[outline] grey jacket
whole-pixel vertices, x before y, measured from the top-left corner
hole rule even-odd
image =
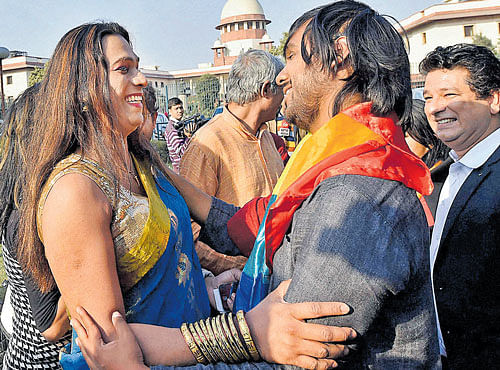
[[[282,280],[293,279],[285,298],[289,302],[318,301],[343,301],[352,308],[352,313],[342,317],[332,317],[311,321],[332,325],[353,327],[359,334],[359,340],[353,345],[354,351],[346,358],[340,361],[341,367],[352,369],[430,369],[438,367],[439,357],[429,266],[429,232],[424,213],[414,191],[397,182],[355,175],[342,175],[326,179],[319,185],[294,214],[291,227],[284,239],[282,247],[275,254],[271,286],[273,290]],[[223,241],[227,236],[226,221],[237,209],[214,199],[203,236],[213,246],[219,245],[222,252],[236,253],[235,246]],[[256,364],[257,368],[270,365]],[[227,367],[221,364],[217,368]]]

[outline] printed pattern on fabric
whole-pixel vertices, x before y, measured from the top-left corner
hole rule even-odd
[[[95,182],[107,197],[113,209],[113,213],[111,225],[111,231],[115,248],[120,286],[126,291],[136,284],[154,265],[162,255],[167,242],[162,240],[163,249],[151,248],[136,249],[137,241],[141,238],[149,216],[149,203],[147,197],[129,191],[116,183],[110,175],[96,163],[75,154],[72,154],[57,164],[46,184],[41,195],[37,215],[37,227],[40,223],[46,198],[55,183],[63,176],[70,173],[77,173],[85,175]],[[43,243],[43,236],[38,228],[39,236]],[[115,194],[115,187],[118,191]]]
[[[37,328],[34,320],[23,277],[21,267],[15,258],[12,257],[8,249],[4,245],[3,250],[3,255],[5,268],[12,290],[11,302],[14,309],[14,322],[12,335],[3,362],[3,369],[60,369],[58,357],[60,349],[70,341],[71,337],[70,332],[58,341],[54,342],[48,342],[41,334]]]

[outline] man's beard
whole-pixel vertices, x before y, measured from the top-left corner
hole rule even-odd
[[[323,85],[321,81],[315,81],[312,74],[309,70],[296,83],[296,87],[292,87],[290,99],[286,101],[287,104],[284,113],[287,122],[291,123],[302,129],[309,131],[312,124],[315,121],[319,114],[319,105],[321,98],[325,95],[326,91],[319,87]]]

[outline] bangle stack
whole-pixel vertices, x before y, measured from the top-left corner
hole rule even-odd
[[[239,310],[236,315],[241,335],[243,336],[246,345],[248,349],[253,361],[260,361],[260,356],[251,336],[249,329],[242,310]]]
[[[219,362],[232,363],[242,362],[251,360],[255,361],[259,361],[260,357],[250,333],[243,311],[240,310],[236,315],[239,333],[234,322],[234,315],[229,313],[213,317],[190,324],[183,323],[181,326],[181,331],[190,350],[198,363],[206,364]]]

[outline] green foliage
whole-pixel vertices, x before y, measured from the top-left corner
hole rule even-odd
[[[214,108],[218,106],[220,102],[219,99],[220,84],[217,77],[209,74],[205,74],[198,79],[196,83],[196,95],[191,97],[188,101],[188,114],[200,113],[208,117],[212,115]]]
[[[492,40],[485,36],[481,33],[477,34],[479,35],[474,35],[472,38],[472,43],[479,46],[483,46],[488,48],[493,51],[496,56],[500,58],[500,48],[498,44],[499,44],[500,40],[497,41],[497,45],[495,46],[492,41]]]
[[[48,65],[48,63],[46,63],[43,68],[35,67],[35,68],[30,74],[28,78],[28,84],[30,87],[36,84],[37,83],[41,82],[46,73]]]
[[[153,147],[158,153],[159,154],[161,159],[170,167],[171,167],[171,163],[170,158],[168,153],[168,149],[165,141],[156,140],[152,140],[151,143]]]
[[[280,57],[284,56],[283,55],[284,48],[287,38],[288,40],[289,34],[288,32],[284,32],[282,33],[282,37],[280,40],[280,45],[276,47],[272,47],[270,51],[270,53],[276,56]]]

